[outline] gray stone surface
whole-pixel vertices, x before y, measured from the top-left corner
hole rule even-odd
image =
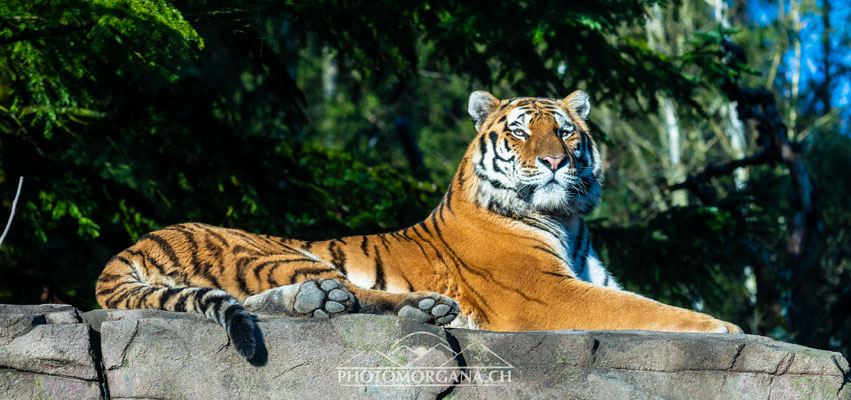
[[[86,400],[91,399],[102,399],[98,382],[87,381],[46,374],[32,373],[0,368],[0,398],[5,400],[22,399]]]
[[[260,320],[266,349],[265,366],[254,366],[240,358],[230,346],[224,330],[215,324],[195,318],[176,319],[160,318],[150,315],[146,318],[137,320],[127,318],[101,322],[103,360],[110,392],[113,397],[232,399],[251,398],[379,398],[402,399],[433,398],[450,385],[425,387],[389,387],[343,386],[338,378],[342,365],[394,367],[394,360],[383,357],[379,352],[389,352],[397,340],[412,333],[428,333],[411,339],[408,345],[432,348],[443,335],[443,329],[397,318],[358,315],[338,317],[323,321],[304,319],[282,319]],[[431,363],[440,364],[450,361],[452,354],[450,349],[439,349],[426,355]],[[100,311],[86,313],[87,317]]]
[[[752,335],[721,335],[646,332],[640,331],[571,331],[510,334],[456,330],[452,332],[463,348],[472,345],[481,345],[501,355],[515,367],[512,384],[488,387],[464,386],[455,389],[459,398],[488,399],[497,397],[516,398],[580,398],[721,399],[850,399],[848,391],[838,392],[849,373],[848,363],[840,354],[803,347]]]
[[[0,399],[33,399],[37,398],[76,399],[101,398],[97,373],[93,359],[88,325],[83,323],[77,310],[70,306],[56,305],[22,306],[0,305]]]
[[[202,399],[299,398],[336,399],[418,399],[422,398],[493,399],[851,399],[849,363],[837,353],[807,348],[752,335],[688,334],[621,331],[567,331],[504,333],[441,328],[391,316],[347,315],[324,320],[306,319],[258,319],[265,348],[249,363],[236,354],[222,328],[199,315],[149,310],[126,311],[98,310],[82,314],[83,324],[76,310],[54,306],[0,307],[0,399],[47,398],[100,399],[99,381],[105,382],[111,398]],[[94,328],[94,352],[102,361],[104,374],[99,379],[90,352],[88,326]],[[48,323],[47,314],[56,314],[51,320],[69,323]]]

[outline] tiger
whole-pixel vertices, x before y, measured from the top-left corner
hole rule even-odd
[[[522,97],[501,100],[486,91],[473,91],[469,97],[468,108],[476,133],[445,193],[436,208],[423,221],[397,231],[370,235],[358,235],[320,241],[297,240],[196,223],[177,224],[145,235],[108,261],[96,284],[96,298],[101,308],[152,309],[199,313],[224,327],[235,351],[247,360],[254,356],[258,346],[254,316],[328,318],[350,313],[389,314],[447,327],[503,331],[579,329],[741,333],[739,326],[700,313],[664,304],[624,290],[594,252],[584,218],[600,202],[603,173],[601,155],[589,129],[590,100],[587,93],[578,89],[563,99]]]

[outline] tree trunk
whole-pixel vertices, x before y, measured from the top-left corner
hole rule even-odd
[[[792,0],[790,4],[790,16],[792,27],[792,40],[794,56],[792,80],[790,92],[791,92],[789,108],[789,122],[788,133],[789,137],[793,137],[797,127],[797,121],[798,115],[797,110],[799,98],[801,67],[802,58],[800,37],[801,27],[800,15],[801,1]]]
[[[831,6],[829,0],[823,0],[822,14],[823,26],[822,44],[823,48],[823,57],[822,61],[823,65],[824,77],[821,87],[821,91],[820,95],[823,105],[822,115],[826,115],[830,113],[831,109],[831,93],[832,83],[830,67],[830,61],[832,50],[830,39],[832,30],[830,20]]]
[[[681,162],[681,134],[674,104],[670,99],[660,94],[656,96],[659,104],[659,117],[663,124],[660,131],[660,140],[665,145],[667,160],[667,170],[665,174],[669,184],[680,182],[686,178],[685,170]],[[664,17],[658,4],[654,4],[648,16],[646,25],[649,45],[655,51],[659,53],[671,53],[670,49],[665,49],[666,37],[663,25]],[[672,194],[671,203],[676,206],[686,205],[688,200],[686,192],[677,191]]]

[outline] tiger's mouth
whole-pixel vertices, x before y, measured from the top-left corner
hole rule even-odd
[[[547,211],[553,211],[565,208],[570,200],[570,193],[564,185],[554,179],[537,187],[532,194],[530,200],[531,205],[537,209]]]
[[[583,202],[585,197],[593,192],[598,179],[580,170],[563,170],[546,177],[539,177],[537,182],[523,182],[517,186],[516,191],[520,198],[524,201],[533,209],[546,213],[571,211],[575,209],[578,202]],[[530,180],[534,180],[534,177],[526,177]]]

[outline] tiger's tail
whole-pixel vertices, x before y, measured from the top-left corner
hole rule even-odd
[[[257,343],[255,337],[256,326],[252,317],[238,300],[223,290],[204,287],[185,286],[181,287],[151,285],[141,277],[146,275],[143,271],[137,270],[131,260],[138,255],[128,249],[110,260],[97,281],[96,290],[96,298],[101,307],[123,309],[155,309],[180,312],[191,312],[203,314],[210,320],[224,327],[231,342],[240,356],[250,360],[255,354]]]

